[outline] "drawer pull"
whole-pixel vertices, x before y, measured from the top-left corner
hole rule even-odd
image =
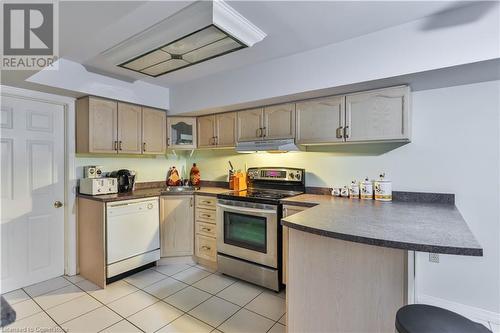
[[[209,218],[212,217],[210,214],[201,214],[201,216]]]
[[[206,204],[210,204],[213,202],[209,201],[202,201],[202,203]]]
[[[209,232],[212,230],[210,228],[202,227],[201,230],[204,231]]]
[[[211,247],[207,246],[202,246],[201,249],[204,250],[211,250]]]

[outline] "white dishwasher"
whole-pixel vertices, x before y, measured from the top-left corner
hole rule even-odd
[[[106,203],[106,251],[107,277],[109,278],[160,259],[159,218],[159,198],[145,198]]]

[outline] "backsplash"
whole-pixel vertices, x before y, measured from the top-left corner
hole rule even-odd
[[[107,155],[102,157],[98,156],[77,156],[76,161],[76,174],[77,178],[83,178],[83,167],[89,165],[98,165],[103,167],[103,171],[108,172],[121,169],[129,169],[137,172],[136,181],[139,182],[165,181],[167,172],[170,166],[175,166],[181,173],[181,175],[188,175],[189,170],[186,171],[186,160],[184,156],[172,155],[165,155],[148,157],[122,157]]]

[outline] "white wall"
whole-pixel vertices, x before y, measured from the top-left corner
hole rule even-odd
[[[499,167],[500,81],[496,81],[439,89],[413,92],[413,142],[390,151],[390,145],[378,145],[346,146],[333,148],[331,152],[308,152],[277,154],[239,154],[229,151],[198,151],[188,163],[197,162],[204,180],[225,180],[230,158],[236,168],[245,168],[245,162],[249,166],[279,166],[304,167],[307,171],[306,181],[308,186],[346,185],[353,179],[360,179],[366,176],[375,177],[383,170],[392,179],[394,190],[456,193],[456,205],[484,250],[484,257],[469,257],[442,255],[439,264],[429,263],[427,253],[418,254],[416,271],[418,294],[467,305],[495,313],[500,317],[500,248]],[[348,153],[354,149],[357,153]]]
[[[441,15],[433,16],[305,52],[234,70],[216,74],[171,87],[171,114],[205,110],[216,110],[220,107],[235,105],[315,90],[324,89],[368,81],[476,62],[500,57],[500,23],[499,4],[494,1],[457,9]]]
[[[103,170],[107,172],[122,169],[128,169],[137,171],[136,182],[164,181],[169,167],[174,166],[180,171],[185,170],[186,164],[185,158],[182,156],[174,156],[169,154],[168,156],[146,157],[128,157],[108,156],[104,157],[94,156],[85,156],[79,155],[76,159],[75,163],[76,167],[77,178],[83,178],[83,167],[89,165],[96,165],[103,166]]]

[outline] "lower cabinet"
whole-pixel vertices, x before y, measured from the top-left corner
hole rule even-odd
[[[216,247],[216,239],[212,237],[209,237],[199,234],[196,235],[196,240],[195,244],[196,248],[196,257],[204,259],[210,261],[216,261],[216,256],[217,252]]]
[[[205,261],[209,264],[216,264],[217,258],[216,235],[216,198],[212,197],[197,195],[195,199],[196,204],[195,205],[195,255],[199,261]]]
[[[283,226],[282,239],[282,283],[285,284],[287,283],[287,274],[288,252],[288,227]],[[287,217],[305,210],[309,208],[307,207],[287,205],[284,205],[282,214],[283,218]]]
[[[194,197],[191,195],[173,195],[171,196],[162,196],[160,200],[160,229],[161,257],[187,256],[193,255],[194,244]]]

